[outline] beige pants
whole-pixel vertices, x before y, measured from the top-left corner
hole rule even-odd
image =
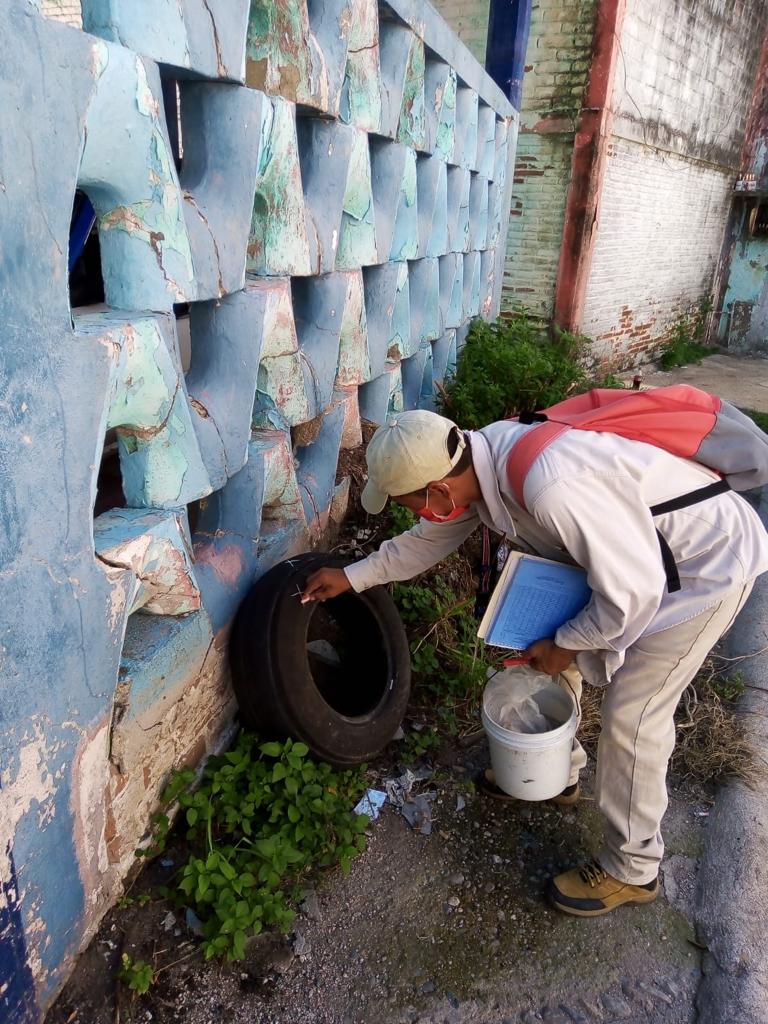
[[[640,640],[627,650],[625,662],[605,688],[601,706],[602,721],[597,760],[596,801],[605,819],[604,846],[598,858],[605,870],[622,881],[634,884],[650,883],[657,875],[664,848],[660,825],[668,804],[665,773],[675,742],[674,712],[684,691],[698,671],[712,648],[729,628],[752,590],[752,582],[732,593],[718,605],[677,626]],[[572,692],[578,703],[581,695],[581,676],[574,667],[561,675],[560,684]],[[575,782],[587,759],[579,742],[574,743],[570,784]]]

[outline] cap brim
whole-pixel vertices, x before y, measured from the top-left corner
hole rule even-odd
[[[365,511],[370,514],[379,514],[384,508],[387,502],[389,496],[380,490],[369,480],[363,489],[361,495],[361,504]]]

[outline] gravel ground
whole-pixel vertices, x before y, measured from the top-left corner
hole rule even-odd
[[[262,936],[252,942],[245,963],[224,966],[203,963],[185,928],[168,918],[168,904],[158,902],[111,912],[48,1018],[49,1024],[124,1024],[129,1021],[165,1024],[380,1024],[594,1024],[621,1021],[637,1024],[686,1024],[693,1021],[693,1000],[700,973],[700,952],[690,923],[697,865],[710,803],[704,793],[680,786],[673,794],[665,826],[669,854],[664,871],[665,894],[651,907],[626,908],[598,920],[573,919],[548,909],[542,894],[548,876],[593,854],[599,844],[597,812],[589,795],[573,810],[538,804],[500,805],[479,796],[468,796],[464,810],[457,810],[457,782],[476,772],[486,756],[480,748],[473,763],[455,763],[439,785],[432,835],[419,835],[389,806],[372,826],[368,849],[354,864],[349,876],[330,872],[309,895],[289,937]],[[113,978],[122,951],[163,969],[147,996],[134,997]],[[157,863],[146,871],[132,893],[148,890],[170,871]]]

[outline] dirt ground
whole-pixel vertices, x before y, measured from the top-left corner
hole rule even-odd
[[[422,786],[438,790],[433,833],[426,837],[410,829],[403,818],[388,806],[371,826],[369,846],[347,876],[331,871],[309,895],[289,937],[263,936],[252,943],[246,962],[230,965],[204,964],[180,914],[163,901],[111,911],[48,1019],[49,1024],[120,1024],[130,1021],[195,1024],[412,1024],[597,1024],[623,1020],[635,1024],[687,1024],[694,1019],[692,1005],[700,969],[700,954],[690,922],[696,871],[710,804],[709,794],[685,785],[674,786],[665,828],[668,850],[664,873],[664,894],[653,906],[623,909],[600,920],[571,919],[548,908],[542,894],[547,877],[598,852],[600,820],[589,793],[575,809],[542,804],[501,805],[467,791],[466,783],[488,762],[484,742]],[[161,971],[147,996],[135,997],[113,979],[122,951],[153,964]],[[130,896],[146,892],[176,869],[157,862],[141,877]]]

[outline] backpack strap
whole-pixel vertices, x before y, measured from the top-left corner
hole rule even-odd
[[[686,508],[731,490],[730,486],[726,480],[722,479],[711,484],[650,507],[650,512],[653,517]],[[660,531],[656,530],[667,580],[667,589],[670,594],[681,590],[681,583],[678,569],[671,549],[666,539]]]
[[[523,494],[526,476],[533,463],[544,450],[558,437],[570,429],[570,425],[547,420],[527,431],[523,435],[513,446],[507,459],[507,473],[513,495],[520,506],[526,510]]]
[[[723,479],[677,497],[650,507],[651,516],[656,516],[679,510],[732,490],[727,480]]]

